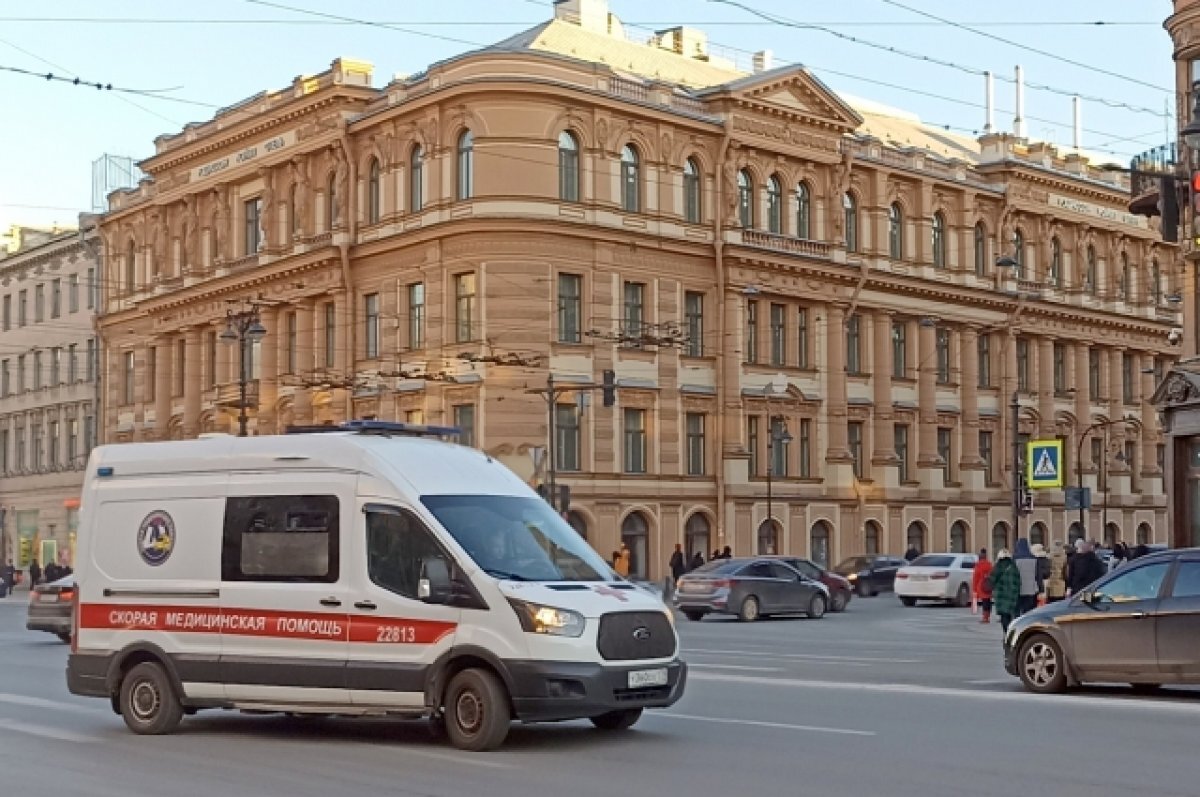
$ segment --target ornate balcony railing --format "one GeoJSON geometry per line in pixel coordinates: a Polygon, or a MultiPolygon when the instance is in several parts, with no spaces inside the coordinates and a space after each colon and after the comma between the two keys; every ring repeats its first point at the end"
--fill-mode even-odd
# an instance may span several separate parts
{"type": "Polygon", "coordinates": [[[1166,176],[1174,176],[1178,162],[1176,143],[1169,143],[1144,152],[1132,158],[1130,163],[1131,175],[1131,197],[1135,199],[1141,196],[1158,192],[1160,188],[1160,178],[1166,176]]]}
{"type": "Polygon", "coordinates": [[[826,258],[830,257],[830,246],[826,243],[750,229],[741,230],[743,244],[787,253],[813,257],[826,258]]]}

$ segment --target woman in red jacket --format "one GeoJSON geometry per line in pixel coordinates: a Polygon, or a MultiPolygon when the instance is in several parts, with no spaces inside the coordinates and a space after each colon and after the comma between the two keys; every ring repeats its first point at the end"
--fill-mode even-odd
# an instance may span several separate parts
{"type": "Polygon", "coordinates": [[[990,577],[993,567],[988,558],[986,549],[980,549],[978,560],[973,570],[972,583],[973,593],[982,608],[982,614],[981,623],[990,623],[990,617],[992,609],[992,590],[990,582],[990,577]]]}

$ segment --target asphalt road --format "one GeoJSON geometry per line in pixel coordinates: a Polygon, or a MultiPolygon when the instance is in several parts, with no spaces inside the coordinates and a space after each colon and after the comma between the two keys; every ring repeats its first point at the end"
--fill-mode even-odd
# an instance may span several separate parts
{"type": "Polygon", "coordinates": [[[819,620],[774,620],[748,625],[717,620],[680,624],[686,657],[693,667],[689,692],[673,710],[647,715],[633,731],[607,736],[582,723],[515,727],[506,748],[491,754],[465,755],[429,738],[422,724],[385,721],[308,721],[212,712],[187,719],[177,736],[150,738],[133,737],[103,701],[72,698],[63,684],[66,647],[53,637],[23,630],[25,593],[0,601],[0,795],[44,792],[99,797],[211,797],[216,794],[300,797],[371,793],[416,797],[571,795],[770,795],[884,794],[894,797],[1116,796],[1193,797],[1200,791],[1200,766],[1194,741],[1200,708],[1195,692],[1173,692],[1162,698],[1139,697],[1118,688],[1045,698],[1026,694],[1002,671],[999,625],[980,626],[965,609],[904,608],[890,595],[853,602],[848,613],[819,620]]]}

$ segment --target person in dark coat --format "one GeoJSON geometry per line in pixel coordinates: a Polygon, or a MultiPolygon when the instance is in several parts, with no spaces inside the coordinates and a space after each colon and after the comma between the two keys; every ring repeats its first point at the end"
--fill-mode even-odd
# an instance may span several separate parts
{"type": "Polygon", "coordinates": [[[914,545],[910,545],[904,555],[904,559],[910,563],[919,557],[920,553],[914,545]]]}
{"type": "Polygon", "coordinates": [[[698,551],[696,551],[691,561],[690,566],[690,570],[695,570],[706,564],[703,555],[698,551]]]}
{"type": "Polygon", "coordinates": [[[993,606],[1000,619],[1002,629],[1005,633],[1018,611],[1021,595],[1022,575],[1007,549],[1001,549],[997,554],[997,560],[990,577],[993,606]]]}
{"type": "Polygon", "coordinates": [[[676,543],[674,551],[669,561],[669,566],[673,579],[677,580],[683,576],[686,571],[685,559],[681,544],[676,543]]]}
{"type": "Polygon", "coordinates": [[[725,546],[721,554],[721,558],[727,560],[732,558],[732,551],[730,546],[725,546]]]}
{"type": "Polygon", "coordinates": [[[1017,612],[1018,616],[1022,615],[1036,607],[1037,597],[1040,591],[1040,584],[1038,576],[1039,562],[1032,552],[1027,539],[1019,538],[1012,556],[1020,574],[1020,594],[1017,612]]]}
{"type": "Polygon", "coordinates": [[[29,566],[30,580],[30,590],[40,582],[43,573],[38,561],[34,558],[29,566]]]}
{"type": "Polygon", "coordinates": [[[1095,552],[1094,545],[1084,542],[1082,551],[1072,557],[1068,584],[1070,595],[1076,595],[1100,578],[1106,574],[1107,570],[1103,562],[1095,552]]]}

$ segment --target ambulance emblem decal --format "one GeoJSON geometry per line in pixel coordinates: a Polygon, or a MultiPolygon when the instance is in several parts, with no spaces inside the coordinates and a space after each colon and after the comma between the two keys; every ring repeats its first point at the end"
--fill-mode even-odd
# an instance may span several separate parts
{"type": "Polygon", "coordinates": [[[138,546],[141,557],[148,565],[157,566],[166,562],[174,549],[176,533],[174,521],[166,511],[157,510],[147,515],[142,521],[138,530],[138,546]]]}

